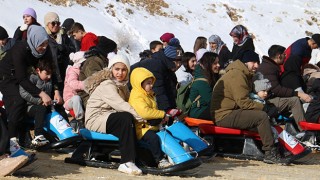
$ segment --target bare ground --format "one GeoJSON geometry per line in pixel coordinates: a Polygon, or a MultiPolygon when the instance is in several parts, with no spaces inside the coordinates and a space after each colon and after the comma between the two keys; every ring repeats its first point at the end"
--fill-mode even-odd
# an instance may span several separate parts
{"type": "Polygon", "coordinates": [[[311,153],[306,159],[308,160],[307,164],[295,164],[287,166],[273,165],[266,164],[258,161],[238,160],[229,158],[215,157],[199,166],[199,167],[179,174],[174,176],[159,176],[151,175],[133,176],[124,174],[117,171],[118,170],[101,168],[83,167],[78,165],[68,164],[64,163],[64,158],[71,156],[67,154],[60,154],[53,151],[43,153],[41,152],[37,153],[38,160],[28,166],[21,169],[14,174],[14,176],[10,176],[3,179],[15,179],[19,178],[26,179],[100,179],[111,179],[115,180],[134,179],[200,179],[257,179],[261,180],[272,179],[320,179],[320,153],[311,153]]]}

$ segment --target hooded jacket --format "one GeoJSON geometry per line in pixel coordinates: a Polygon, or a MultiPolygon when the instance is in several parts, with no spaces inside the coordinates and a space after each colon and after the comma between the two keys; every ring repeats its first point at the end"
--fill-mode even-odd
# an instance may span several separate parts
{"type": "MultiPolygon", "coordinates": [[[[208,108],[210,105],[211,98],[212,92],[212,88],[209,84],[208,81],[201,80],[197,81],[194,81],[191,87],[189,97],[192,103],[197,97],[199,95],[201,96],[199,100],[199,104],[197,103],[193,103],[191,107],[189,115],[190,115],[190,117],[198,118],[204,110],[208,108]]],[[[194,73],[195,75],[195,79],[203,78],[207,79],[206,78],[204,74],[204,71],[200,65],[198,65],[200,64],[196,65],[194,73]]]]}
{"type": "MultiPolygon", "coordinates": [[[[132,73],[130,79],[130,81],[132,86],[132,90],[130,94],[129,102],[130,104],[141,117],[146,120],[151,120],[160,119],[164,118],[166,112],[158,109],[156,101],[153,92],[147,92],[141,87],[142,82],[148,78],[153,78],[153,84],[156,80],[153,74],[148,70],[144,68],[136,68],[132,73]]],[[[142,139],[140,138],[149,130],[158,130],[158,126],[152,126],[150,125],[146,122],[136,122],[136,131],[138,139],[142,139]]]]}
{"type": "Polygon", "coordinates": [[[136,112],[131,105],[127,102],[129,98],[129,91],[126,84],[127,84],[128,77],[127,75],[126,81],[120,82],[116,81],[112,76],[112,71],[106,68],[88,77],[84,82],[85,90],[90,96],[87,102],[86,110],[85,115],[85,127],[90,130],[102,133],[106,133],[106,125],[108,118],[111,113],[122,112],[128,112],[132,114],[138,121],[142,121],[142,119],[136,112]]]}
{"type": "Polygon", "coordinates": [[[254,101],[249,97],[249,93],[252,92],[252,86],[253,88],[252,79],[253,75],[244,64],[240,60],[236,60],[236,61],[230,64],[226,69],[226,74],[221,77],[216,84],[214,88],[212,93],[211,106],[210,111],[216,122],[222,120],[234,110],[240,109],[245,110],[263,110],[263,104],[254,101]]]}

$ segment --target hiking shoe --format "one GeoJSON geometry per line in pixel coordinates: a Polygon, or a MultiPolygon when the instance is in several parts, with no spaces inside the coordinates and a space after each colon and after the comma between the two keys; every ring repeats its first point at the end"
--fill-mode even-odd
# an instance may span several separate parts
{"type": "Polygon", "coordinates": [[[32,141],[32,145],[37,146],[35,147],[40,147],[45,145],[49,143],[49,142],[43,135],[39,135],[35,137],[32,141]]]}
{"type": "Polygon", "coordinates": [[[16,157],[11,157],[5,158],[0,161],[0,169],[1,169],[0,173],[0,177],[2,177],[13,174],[14,172],[22,167],[28,162],[28,156],[21,155],[16,157]]]}
{"type": "Polygon", "coordinates": [[[163,158],[163,159],[159,161],[158,166],[158,168],[166,168],[172,166],[172,165],[167,159],[163,158]]]}
{"type": "Polygon", "coordinates": [[[138,175],[142,174],[141,168],[140,170],[133,162],[128,162],[126,163],[120,164],[119,168],[118,166],[118,171],[125,173],[134,175],[138,175]]]}
{"type": "Polygon", "coordinates": [[[290,160],[285,158],[281,158],[280,154],[277,148],[275,147],[268,151],[265,151],[265,153],[263,161],[264,162],[268,164],[275,164],[286,165],[290,164],[290,160]]]}

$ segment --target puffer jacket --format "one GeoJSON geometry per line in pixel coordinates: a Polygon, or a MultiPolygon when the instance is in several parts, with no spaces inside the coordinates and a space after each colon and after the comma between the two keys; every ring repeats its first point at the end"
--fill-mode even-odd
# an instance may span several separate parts
{"type": "MultiPolygon", "coordinates": [[[[130,104],[143,119],[148,120],[162,119],[165,115],[165,111],[159,110],[154,96],[153,93],[149,93],[144,90],[141,85],[144,80],[148,78],[153,78],[153,84],[156,80],[153,74],[148,70],[144,68],[136,68],[132,74],[131,73],[130,81],[133,89],[132,90],[130,94],[129,102],[130,104]]],[[[146,122],[136,122],[136,128],[137,138],[139,139],[149,130],[158,130],[158,126],[152,126],[150,125],[146,122]]]]}
{"type": "Polygon", "coordinates": [[[77,95],[77,92],[84,89],[83,81],[79,81],[80,67],[78,66],[69,66],[66,71],[66,75],[64,84],[63,97],[64,102],[65,100],[64,107],[65,109],[70,110],[68,104],[70,99],[75,95],[77,95]]]}
{"type": "Polygon", "coordinates": [[[216,122],[222,120],[234,110],[240,109],[247,110],[263,110],[263,104],[254,101],[249,97],[249,93],[252,92],[252,86],[253,88],[252,79],[253,75],[244,64],[240,60],[236,60],[236,61],[230,64],[226,69],[226,74],[221,77],[214,86],[212,94],[211,105],[210,111],[216,122]]]}
{"type": "Polygon", "coordinates": [[[127,81],[120,82],[113,80],[112,73],[108,68],[98,72],[87,78],[84,82],[84,89],[90,96],[88,100],[85,115],[85,126],[90,130],[102,133],[106,133],[106,125],[109,115],[113,113],[120,112],[129,112],[134,116],[137,121],[144,121],[136,112],[131,105],[127,102],[129,98],[129,91],[127,85],[127,81]]]}

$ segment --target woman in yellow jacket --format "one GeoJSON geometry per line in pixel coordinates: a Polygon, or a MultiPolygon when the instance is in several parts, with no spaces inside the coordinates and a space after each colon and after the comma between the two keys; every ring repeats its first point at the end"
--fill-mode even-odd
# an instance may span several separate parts
{"type": "Polygon", "coordinates": [[[167,167],[171,165],[167,160],[163,158],[163,154],[160,147],[160,142],[159,138],[156,133],[159,129],[160,125],[168,121],[171,114],[167,115],[165,111],[158,109],[152,87],[156,79],[152,73],[148,70],[144,68],[135,68],[132,72],[130,80],[132,86],[132,90],[130,94],[129,103],[135,110],[143,119],[147,120],[147,122],[141,122],[135,121],[137,138],[145,144],[147,145],[159,167],[167,167]]]}

